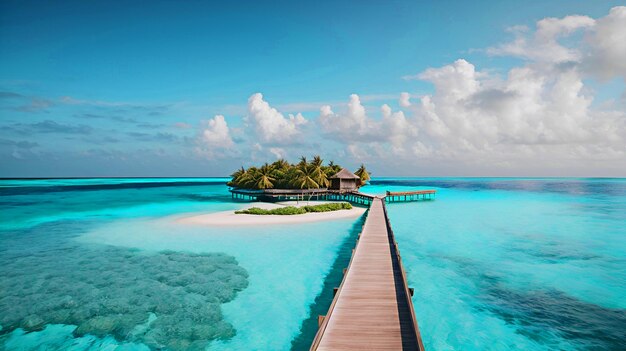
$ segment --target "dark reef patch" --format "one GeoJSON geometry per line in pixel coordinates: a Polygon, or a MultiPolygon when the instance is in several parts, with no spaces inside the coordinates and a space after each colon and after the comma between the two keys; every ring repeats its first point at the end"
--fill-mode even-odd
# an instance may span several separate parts
{"type": "Polygon", "coordinates": [[[234,299],[237,293],[248,286],[247,271],[239,266],[234,257],[222,253],[147,252],[110,246],[78,244],[70,240],[51,240],[41,236],[42,231],[70,233],[77,224],[69,222],[44,225],[20,233],[20,237],[2,235],[0,254],[0,315],[1,335],[19,328],[29,331],[41,330],[48,324],[65,324],[78,326],[74,331],[75,336],[90,334],[102,337],[110,334],[119,341],[144,343],[153,349],[188,350],[202,350],[212,340],[232,338],[236,332],[232,325],[223,319],[221,305],[234,299]],[[35,243],[28,239],[40,239],[35,243]]]}
{"type": "Polygon", "coordinates": [[[448,260],[455,264],[460,275],[472,280],[479,289],[480,295],[471,297],[480,303],[471,302],[477,310],[487,311],[497,316],[509,324],[516,326],[517,332],[541,344],[549,345],[556,349],[560,348],[558,344],[554,344],[553,334],[557,334],[565,339],[573,340],[578,345],[584,345],[587,350],[626,350],[626,310],[609,308],[584,301],[554,289],[531,289],[525,290],[513,289],[506,285],[503,273],[465,258],[446,256],[431,256],[435,260],[448,260]]]}

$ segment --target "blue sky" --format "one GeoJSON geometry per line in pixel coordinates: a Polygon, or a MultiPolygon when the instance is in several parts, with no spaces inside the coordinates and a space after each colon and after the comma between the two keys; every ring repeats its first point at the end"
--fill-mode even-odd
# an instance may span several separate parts
{"type": "MultiPolygon", "coordinates": [[[[400,93],[407,92],[413,101],[432,96],[435,103],[457,88],[439,84],[440,75],[407,79],[429,69],[442,68],[460,59],[470,62],[483,90],[472,90],[472,97],[482,101],[490,91],[510,92],[512,84],[493,87],[492,81],[505,80],[513,68],[526,67],[577,65],[577,79],[585,86],[576,94],[590,99],[589,120],[597,110],[613,114],[600,128],[613,127],[619,135],[624,122],[624,77],[620,66],[608,73],[587,69],[585,38],[600,32],[597,24],[559,22],[558,43],[580,53],[551,63],[531,53],[531,46],[510,50],[497,47],[513,40],[519,27],[530,39],[538,29],[537,22],[550,16],[561,20],[575,14],[595,20],[609,16],[609,11],[619,3],[610,1],[486,1],[292,2],[209,2],[139,1],[117,2],[95,1],[3,1],[0,5],[0,146],[1,176],[208,176],[228,174],[234,166],[275,159],[276,155],[294,159],[303,153],[318,153],[352,167],[364,161],[380,175],[624,175],[624,169],[613,165],[624,158],[624,150],[615,145],[600,145],[592,136],[544,134],[546,139],[519,136],[527,147],[536,149],[533,157],[546,154],[545,145],[558,143],[562,167],[554,167],[553,159],[545,160],[545,166],[525,170],[503,161],[521,153],[520,149],[501,150],[506,140],[517,139],[519,128],[488,137],[490,146],[471,147],[471,151],[494,159],[493,166],[482,170],[462,160],[463,145],[454,147],[440,135],[427,132],[426,109],[398,102],[400,93]],[[362,118],[346,110],[351,94],[357,94],[366,112],[365,125],[382,121],[380,109],[383,104],[402,114],[415,131],[401,140],[408,148],[360,125],[360,141],[346,136],[323,123],[319,108],[329,104],[338,121],[362,118]],[[249,99],[256,93],[263,93],[262,101],[277,109],[278,116],[251,113],[249,99]],[[579,163],[600,147],[609,148],[613,158],[587,169],[579,163]],[[228,131],[203,141],[204,130],[219,127],[214,116],[223,115],[228,131]],[[287,128],[288,139],[268,135],[263,123],[272,123],[279,129],[287,128]],[[590,150],[572,156],[562,152],[576,143],[590,150]],[[289,127],[289,114],[301,113],[305,122],[289,127]]],[[[451,141],[465,138],[475,146],[479,137],[452,125],[465,123],[445,117],[445,110],[436,112],[449,129],[451,141]]],[[[547,104],[540,114],[558,112],[563,119],[574,121],[574,105],[557,107],[547,104]]],[[[484,123],[499,125],[516,111],[500,112],[484,123]]],[[[560,80],[564,73],[544,73],[544,82],[560,80]]],[[[466,105],[454,114],[467,115],[472,124],[476,118],[466,105]]],[[[520,117],[536,122],[532,113],[520,117]]],[[[607,29],[621,33],[619,24],[607,29]]],[[[546,86],[546,96],[556,88],[546,86]]]]}

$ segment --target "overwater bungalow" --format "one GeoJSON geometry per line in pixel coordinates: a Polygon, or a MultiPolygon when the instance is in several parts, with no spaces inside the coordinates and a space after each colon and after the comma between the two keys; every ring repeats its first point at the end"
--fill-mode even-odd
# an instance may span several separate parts
{"type": "Polygon", "coordinates": [[[349,171],[345,168],[343,168],[333,176],[329,177],[330,183],[329,190],[349,191],[356,191],[360,184],[360,177],[349,171]]]}

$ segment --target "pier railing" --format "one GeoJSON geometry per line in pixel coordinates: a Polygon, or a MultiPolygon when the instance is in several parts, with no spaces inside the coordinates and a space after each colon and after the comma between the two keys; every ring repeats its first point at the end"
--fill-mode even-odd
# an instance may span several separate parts
{"type": "MultiPolygon", "coordinates": [[[[257,190],[232,188],[228,190],[231,192],[233,199],[252,201],[283,201],[294,200],[298,201],[311,200],[322,200],[345,201],[361,205],[370,205],[375,197],[375,196],[362,193],[356,190],[334,190],[325,188],[307,189],[269,189],[257,190]]],[[[381,197],[386,203],[427,200],[432,200],[435,198],[436,190],[418,190],[420,191],[398,192],[393,192],[387,191],[385,196],[381,197]]]]}
{"type": "Polygon", "coordinates": [[[283,201],[294,200],[298,201],[313,200],[321,200],[344,201],[360,205],[370,205],[375,196],[364,194],[357,191],[333,190],[325,188],[307,189],[267,189],[257,190],[249,189],[231,188],[230,190],[233,199],[252,201],[283,201]]]}
{"type": "Polygon", "coordinates": [[[417,201],[424,200],[432,200],[435,198],[436,190],[419,190],[417,191],[397,192],[393,192],[387,191],[386,193],[385,200],[387,203],[396,202],[417,201]]]}

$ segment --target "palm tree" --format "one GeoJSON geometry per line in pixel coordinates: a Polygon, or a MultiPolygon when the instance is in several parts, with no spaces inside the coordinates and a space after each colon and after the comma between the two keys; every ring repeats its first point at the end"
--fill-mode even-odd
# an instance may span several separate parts
{"type": "MultiPolygon", "coordinates": [[[[325,187],[329,186],[329,177],[335,174],[343,168],[331,161],[325,166],[321,157],[317,154],[309,163],[306,157],[302,156],[297,164],[291,164],[287,161],[283,159],[279,159],[271,164],[266,163],[260,167],[251,167],[247,169],[242,167],[231,174],[232,180],[226,184],[230,186],[247,189],[262,189],[275,188],[286,189],[290,188],[299,189],[307,189],[325,187]]],[[[356,173],[360,178],[360,185],[366,183],[370,178],[369,174],[363,164],[356,173]]]]}
{"type": "Polygon", "coordinates": [[[308,164],[307,160],[305,156],[301,156],[300,159],[299,163],[296,165],[299,167],[306,166],[308,164]]]}
{"type": "Polygon", "coordinates": [[[328,187],[329,182],[323,166],[323,159],[319,155],[315,155],[311,164],[313,174],[313,178],[319,187],[328,187]]]}
{"type": "Polygon", "coordinates": [[[272,166],[276,169],[282,170],[285,171],[292,166],[286,160],[281,158],[282,159],[279,159],[273,163],[272,162],[272,166]]]}
{"type": "Polygon", "coordinates": [[[370,179],[370,176],[363,163],[361,165],[357,171],[356,170],[355,175],[359,176],[360,180],[360,182],[359,186],[365,185],[370,179]]]}
{"type": "Polygon", "coordinates": [[[326,176],[329,177],[333,176],[334,175],[342,169],[342,167],[334,163],[335,162],[331,160],[325,170],[326,176]]]}
{"type": "Polygon", "coordinates": [[[311,160],[311,164],[317,167],[321,167],[323,163],[323,159],[318,155],[316,155],[315,157],[314,155],[312,162],[311,160]]]}
{"type": "Polygon", "coordinates": [[[272,175],[275,179],[274,186],[280,188],[284,188],[289,187],[289,183],[287,177],[288,172],[292,165],[284,159],[279,159],[271,164],[272,170],[272,175]]]}
{"type": "Polygon", "coordinates": [[[306,162],[306,158],[302,157],[300,162],[295,168],[295,179],[293,179],[293,184],[300,189],[304,189],[319,188],[319,184],[315,180],[315,176],[314,168],[306,162]]]}
{"type": "Polygon", "coordinates": [[[240,187],[250,189],[254,189],[255,187],[255,180],[257,176],[258,170],[256,167],[251,167],[247,169],[245,173],[240,176],[237,180],[237,187],[240,187]]]}
{"type": "Polygon", "coordinates": [[[274,186],[273,182],[275,181],[273,174],[274,169],[266,162],[264,165],[260,167],[256,173],[255,184],[257,189],[264,189],[273,188],[274,186]]]}
{"type": "Polygon", "coordinates": [[[233,173],[231,175],[232,180],[227,183],[228,186],[232,186],[237,187],[240,182],[242,177],[246,174],[246,171],[244,167],[242,165],[242,167],[233,173]]]}

